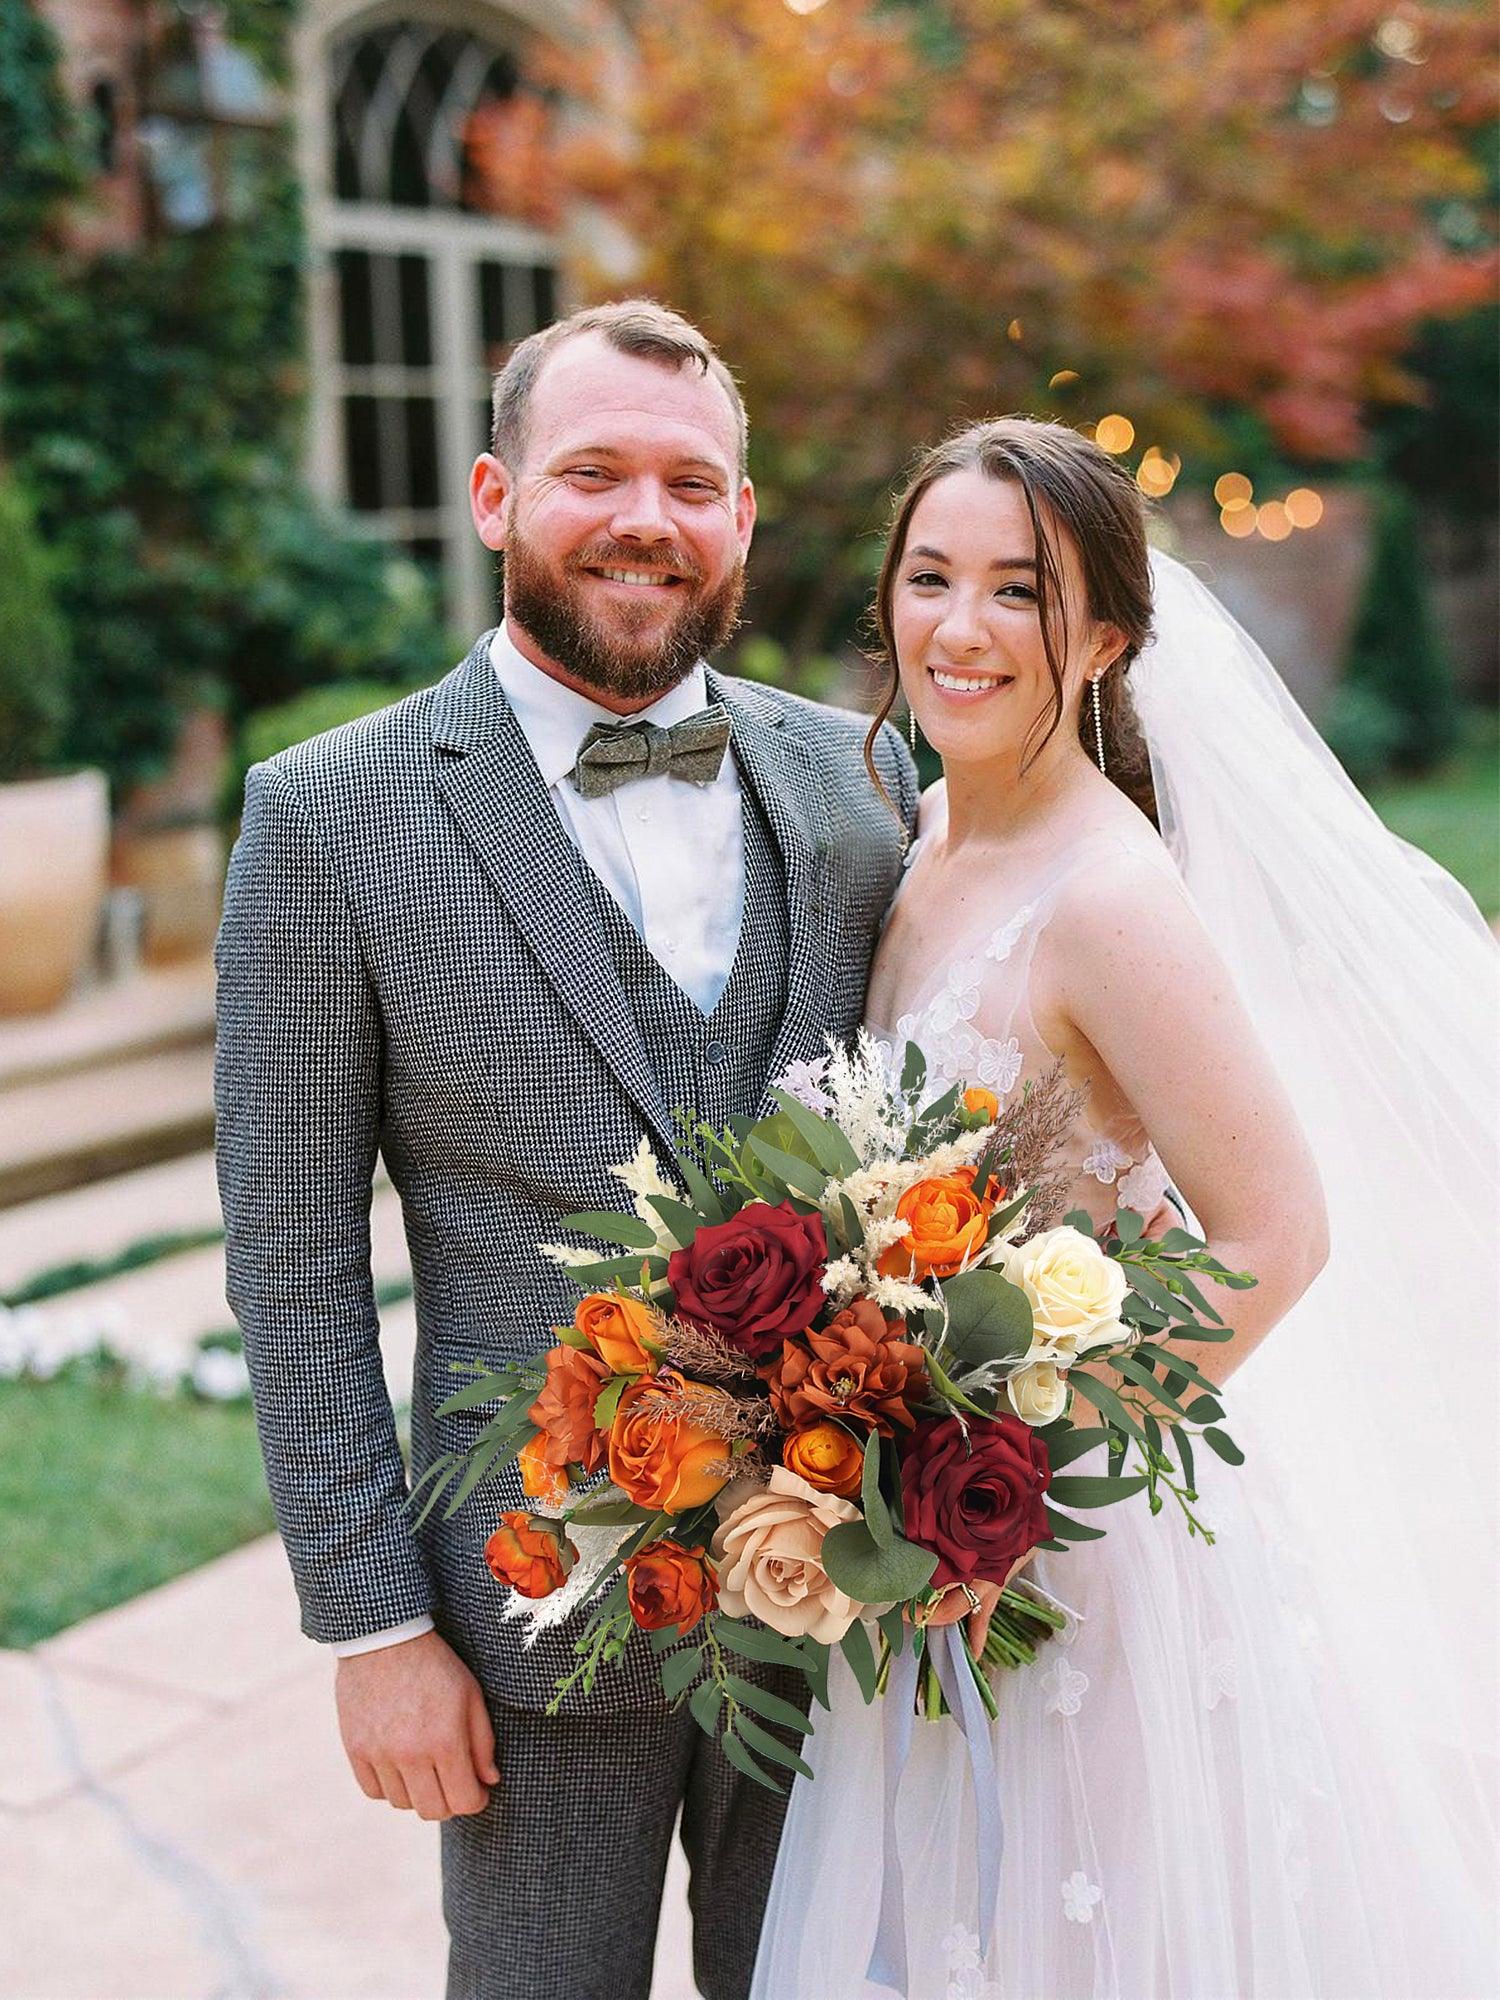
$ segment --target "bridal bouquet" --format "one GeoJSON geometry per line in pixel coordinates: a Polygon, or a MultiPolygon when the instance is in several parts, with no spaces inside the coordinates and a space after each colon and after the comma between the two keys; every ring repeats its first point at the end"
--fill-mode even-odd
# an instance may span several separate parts
{"type": "MultiPolygon", "coordinates": [[[[923,1620],[943,1592],[1005,1581],[1026,1553],[1101,1536],[1079,1515],[1144,1492],[1153,1514],[1173,1502],[1193,1533],[1213,1538],[1195,1512],[1193,1439],[1235,1464],[1242,1456],[1222,1428],[1218,1392],[1179,1345],[1232,1337],[1194,1279],[1245,1287],[1183,1229],[1148,1240],[1139,1215],[1123,1210],[1103,1243],[1085,1212],[1062,1216],[1068,1182],[1053,1160],[1080,1102],[1057,1068],[1001,1104],[989,1090],[956,1086],[930,1101],[922,1052],[909,1045],[899,1076],[884,1045],[863,1034],[855,1047],[783,1077],[773,1116],[718,1132],[682,1117],[674,1187],[644,1141],[635,1161],[613,1170],[633,1198],[633,1212],[576,1214],[565,1225],[615,1254],[546,1245],[585,1295],[550,1349],[522,1365],[455,1364],[475,1377],[439,1408],[440,1416],[500,1404],[469,1448],[441,1456],[418,1483],[424,1516],[450,1488],[450,1515],[487,1478],[517,1459],[530,1511],[504,1513],[485,1550],[492,1574],[524,1597],[592,1607],[573,1668],[557,1689],[587,1688],[641,1627],[659,1656],[662,1685],[749,1775],[775,1787],[763,1761],[807,1768],[765,1725],[810,1729],[798,1709],[745,1677],[736,1661],[776,1662],[803,1672],[824,1705],[831,1649],[841,1648],[867,1700],[884,1687],[894,1658],[929,1643],[923,1620]],[[1065,1469],[1099,1448],[1102,1469],[1086,1475],[1065,1469]]],[[[963,1656],[989,1714],[997,1708],[984,1668],[1026,1664],[1064,1615],[1045,1593],[1021,1581],[1003,1592],[980,1660],[963,1656]]],[[[917,1708],[935,1717],[956,1689],[931,1658],[917,1670],[917,1708]]]]}

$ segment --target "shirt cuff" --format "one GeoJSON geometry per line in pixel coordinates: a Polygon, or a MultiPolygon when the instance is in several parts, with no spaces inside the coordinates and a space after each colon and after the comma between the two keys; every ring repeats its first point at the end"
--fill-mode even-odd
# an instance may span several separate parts
{"type": "Polygon", "coordinates": [[[346,1658],[395,1645],[422,1635],[435,1629],[435,1623],[431,1615],[423,1614],[402,1624],[351,1640],[330,1643],[329,1649],[336,1658],[346,1658]]]}

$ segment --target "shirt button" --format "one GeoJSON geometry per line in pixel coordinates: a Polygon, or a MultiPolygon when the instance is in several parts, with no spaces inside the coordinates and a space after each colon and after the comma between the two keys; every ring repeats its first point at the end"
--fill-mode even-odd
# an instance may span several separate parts
{"type": "Polygon", "coordinates": [[[721,1041],[711,1041],[704,1050],[703,1059],[710,1067],[722,1067],[729,1059],[729,1051],[721,1041]]]}
{"type": "Polygon", "coordinates": [[[640,804],[636,810],[637,823],[646,824],[650,822],[651,814],[649,807],[640,804]]]}

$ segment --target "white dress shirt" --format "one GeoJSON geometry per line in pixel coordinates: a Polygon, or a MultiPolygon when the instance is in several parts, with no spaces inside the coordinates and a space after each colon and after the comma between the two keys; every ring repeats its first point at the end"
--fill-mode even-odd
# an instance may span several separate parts
{"type": "MultiPolygon", "coordinates": [[[[733,756],[727,751],[717,778],[704,786],[668,776],[636,780],[601,798],[585,800],[568,779],[589,728],[647,720],[664,729],[710,706],[703,663],[657,702],[631,716],[620,716],[538,670],[518,649],[502,624],[492,636],[489,656],[565,832],[638,932],[651,954],[706,1015],[711,1012],[729,978],[738,944],[745,897],[745,864],[740,783],[733,756]]],[[[434,1628],[425,1614],[402,1625],[331,1646],[337,1658],[401,1643],[434,1628]]]]}

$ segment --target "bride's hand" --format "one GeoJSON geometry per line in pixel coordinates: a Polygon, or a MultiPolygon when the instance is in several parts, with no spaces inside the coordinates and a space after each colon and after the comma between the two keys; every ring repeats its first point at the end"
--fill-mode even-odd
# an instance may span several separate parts
{"type": "Polygon", "coordinates": [[[1036,1550],[1030,1550],[1011,1566],[1003,1586],[981,1581],[969,1586],[979,1601],[977,1608],[971,1608],[962,1585],[949,1586],[920,1621],[925,1626],[944,1626],[966,1620],[966,1635],[971,1653],[978,1659],[987,1638],[990,1622],[1002,1591],[1033,1558],[1036,1550]]]}

